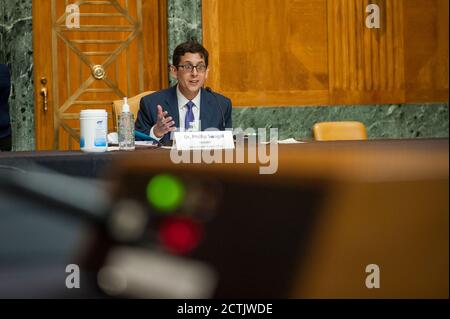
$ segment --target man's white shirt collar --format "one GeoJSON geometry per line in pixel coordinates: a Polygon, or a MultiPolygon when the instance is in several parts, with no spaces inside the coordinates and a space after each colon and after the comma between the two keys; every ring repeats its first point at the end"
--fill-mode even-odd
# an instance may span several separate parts
{"type": "MultiPolygon", "coordinates": [[[[177,96],[178,106],[180,121],[180,129],[184,130],[184,119],[186,115],[188,109],[186,105],[189,101],[181,92],[179,89],[178,84],[176,88],[177,96]]],[[[194,104],[194,106],[192,110],[194,115],[194,131],[200,131],[200,112],[201,94],[201,90],[199,90],[198,94],[191,100],[194,104]]]]}
{"type": "MultiPolygon", "coordinates": [[[[177,84],[176,90],[177,94],[178,106],[180,109],[185,107],[186,105],[190,100],[189,100],[183,95],[179,89],[179,87],[177,84]]],[[[201,88],[198,93],[191,101],[194,103],[195,107],[200,108],[201,96],[201,88]]]]}

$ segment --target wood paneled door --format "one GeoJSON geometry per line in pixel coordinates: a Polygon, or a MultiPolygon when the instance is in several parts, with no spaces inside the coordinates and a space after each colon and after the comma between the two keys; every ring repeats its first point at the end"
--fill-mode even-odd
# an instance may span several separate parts
{"type": "Polygon", "coordinates": [[[157,90],[167,86],[167,69],[166,0],[109,0],[103,1],[33,0],[33,33],[35,65],[35,106],[36,142],[38,150],[49,149],[79,149],[79,112],[84,109],[106,109],[109,115],[109,130],[115,130],[112,125],[112,101],[128,96],[133,96],[148,90],[157,90]],[[76,8],[79,8],[79,26],[76,22],[76,8]],[[78,7],[70,7],[73,3],[78,7]]]}

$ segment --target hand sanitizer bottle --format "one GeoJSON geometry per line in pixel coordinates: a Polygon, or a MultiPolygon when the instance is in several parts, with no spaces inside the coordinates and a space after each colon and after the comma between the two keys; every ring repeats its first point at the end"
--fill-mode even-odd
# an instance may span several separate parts
{"type": "Polygon", "coordinates": [[[119,149],[129,151],[135,149],[134,126],[134,116],[132,112],[130,112],[130,108],[128,104],[127,97],[124,97],[124,102],[122,112],[119,116],[118,138],[119,142],[119,149]]]}

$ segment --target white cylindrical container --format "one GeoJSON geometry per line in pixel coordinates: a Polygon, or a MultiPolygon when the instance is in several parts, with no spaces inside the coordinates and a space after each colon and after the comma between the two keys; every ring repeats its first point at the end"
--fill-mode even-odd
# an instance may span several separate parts
{"type": "Polygon", "coordinates": [[[106,110],[82,110],[80,113],[80,147],[82,151],[87,152],[105,152],[107,149],[107,143],[108,121],[107,123],[108,115],[106,110]]]}

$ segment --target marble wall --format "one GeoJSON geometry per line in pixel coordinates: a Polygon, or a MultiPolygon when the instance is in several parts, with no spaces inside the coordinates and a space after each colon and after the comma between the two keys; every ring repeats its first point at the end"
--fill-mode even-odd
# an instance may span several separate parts
{"type": "MultiPolygon", "coordinates": [[[[390,105],[291,107],[235,108],[233,112],[234,126],[243,128],[278,127],[281,138],[294,137],[308,140],[311,136],[311,127],[315,122],[330,120],[360,120],[367,126],[369,138],[407,138],[448,137],[449,133],[448,122],[448,104],[415,104],[413,105],[390,105]]],[[[34,104],[33,71],[31,0],[10,0],[0,2],[0,63],[7,63],[11,69],[13,86],[10,100],[13,134],[13,144],[14,150],[33,150],[35,145],[34,124],[34,104]]],[[[168,0],[169,63],[174,48],[179,43],[191,38],[202,42],[201,0],[168,0]]]]}
{"type": "MultiPolygon", "coordinates": [[[[201,1],[194,0],[168,0],[168,53],[169,64],[172,64],[172,53],[177,45],[190,39],[195,39],[201,43],[202,41],[202,26],[201,5],[201,1]]],[[[170,85],[174,85],[177,82],[169,76],[170,85]]]]}
{"type": "Polygon", "coordinates": [[[312,139],[312,127],[316,122],[323,121],[356,120],[366,124],[368,139],[393,138],[417,138],[448,137],[449,133],[448,116],[448,104],[405,104],[405,105],[331,106],[304,107],[250,108],[233,109],[233,126],[243,128],[279,128],[279,139],[284,139],[292,137],[304,140],[312,139]]]}
{"type": "Polygon", "coordinates": [[[8,65],[10,69],[12,84],[10,100],[10,111],[12,128],[13,150],[33,150],[35,146],[34,109],[33,61],[32,40],[32,21],[31,0],[10,0],[0,2],[0,62],[8,65]]]}

